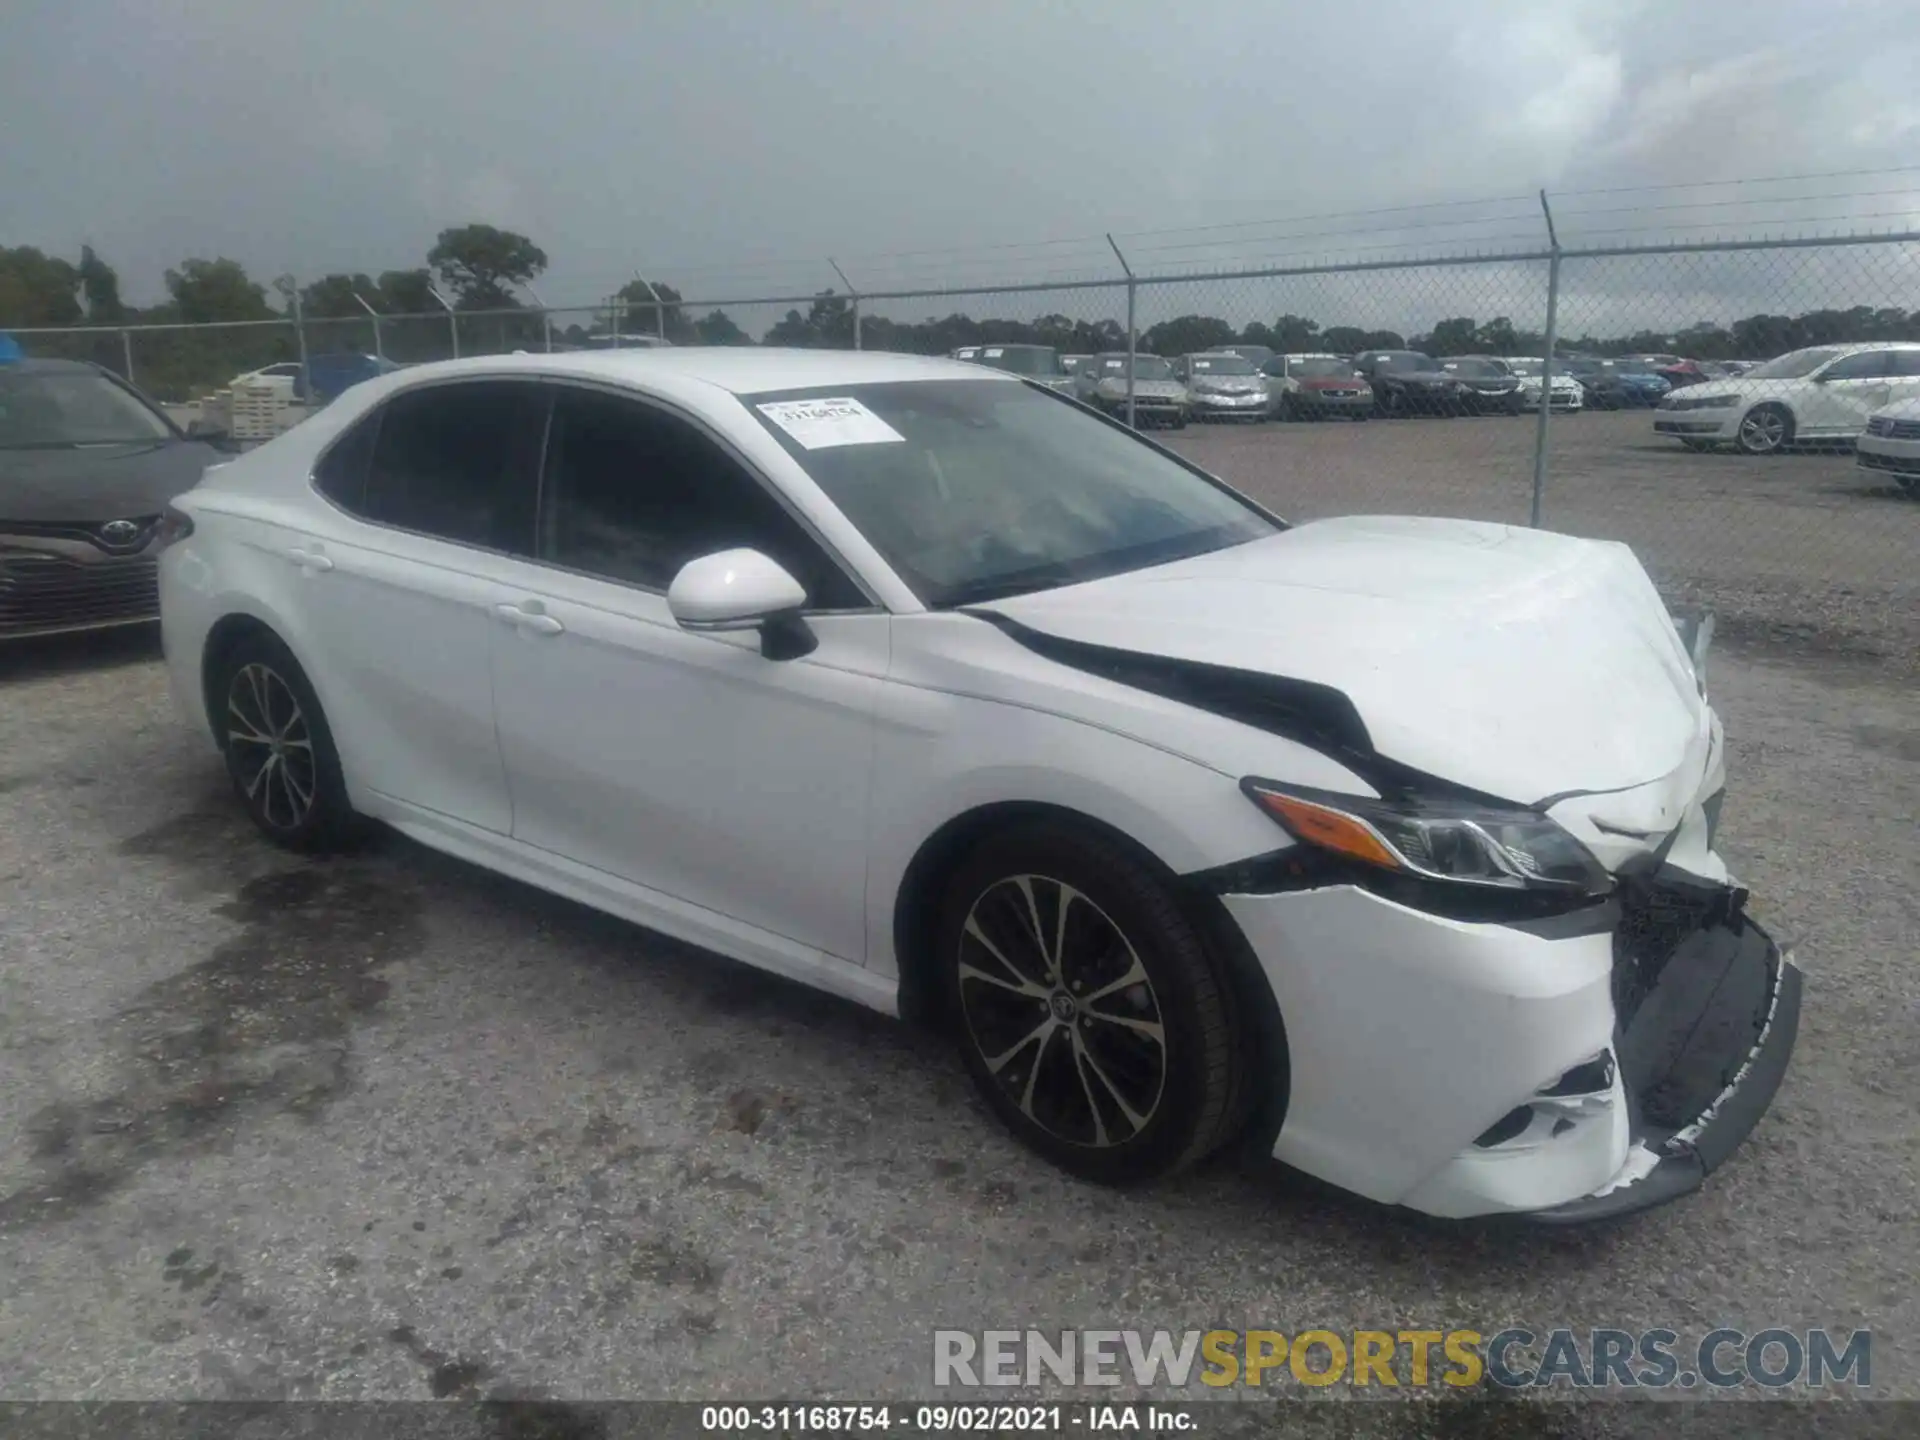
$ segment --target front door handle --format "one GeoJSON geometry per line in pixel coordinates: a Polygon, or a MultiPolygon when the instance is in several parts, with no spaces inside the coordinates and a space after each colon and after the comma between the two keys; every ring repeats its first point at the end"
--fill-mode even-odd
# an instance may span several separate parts
{"type": "Polygon", "coordinates": [[[563,632],[565,627],[559,620],[541,609],[530,609],[518,604],[502,603],[495,606],[496,614],[505,622],[527,632],[540,635],[555,635],[563,632]]]}
{"type": "Polygon", "coordinates": [[[331,571],[334,567],[333,561],[322,553],[296,547],[286,550],[286,557],[302,569],[311,573],[331,571]]]}

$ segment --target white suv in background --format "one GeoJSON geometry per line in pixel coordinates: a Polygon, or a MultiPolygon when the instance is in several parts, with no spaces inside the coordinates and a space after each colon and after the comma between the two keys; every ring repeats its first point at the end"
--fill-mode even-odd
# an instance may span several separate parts
{"type": "Polygon", "coordinates": [[[1892,403],[1920,398],[1920,342],[1827,345],[1796,350],[1758,366],[1738,377],[1686,386],[1666,396],[1655,413],[1654,432],[1678,438],[1691,449],[1707,449],[1727,442],[1752,455],[1773,454],[1801,441],[1854,441],[1865,430],[1869,414],[1892,403]]]}

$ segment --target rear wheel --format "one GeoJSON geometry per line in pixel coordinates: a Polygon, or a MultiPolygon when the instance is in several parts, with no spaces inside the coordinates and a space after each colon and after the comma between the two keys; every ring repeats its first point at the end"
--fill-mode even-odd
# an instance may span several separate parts
{"type": "Polygon", "coordinates": [[[1790,444],[1793,434],[1792,415],[1782,405],[1770,403],[1755,407],[1742,418],[1736,436],[1736,443],[1743,452],[1750,455],[1770,455],[1779,453],[1790,444]]]}
{"type": "Polygon", "coordinates": [[[1142,1181],[1179,1169],[1219,1147],[1242,1117],[1250,1063],[1227,1002],[1227,992],[1193,927],[1163,880],[1114,844],[1063,824],[1037,823],[1002,832],[976,849],[951,878],[940,921],[938,954],[966,1065],[985,1102],[1023,1142],[1061,1167],[1086,1178],[1110,1182],[1142,1181]]]}
{"type": "Polygon", "coordinates": [[[329,728],[309,682],[285,644],[264,631],[241,638],[221,656],[211,692],[222,709],[217,721],[228,772],[237,795],[258,828],[271,840],[290,849],[311,852],[336,848],[350,840],[357,829],[329,728]]]}

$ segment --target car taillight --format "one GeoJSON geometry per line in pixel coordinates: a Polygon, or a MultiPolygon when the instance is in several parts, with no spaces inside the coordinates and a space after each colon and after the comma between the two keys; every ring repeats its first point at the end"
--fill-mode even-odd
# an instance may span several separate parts
{"type": "Polygon", "coordinates": [[[156,529],[152,548],[155,554],[190,536],[194,530],[194,524],[190,516],[170,504],[164,511],[156,529]]]}

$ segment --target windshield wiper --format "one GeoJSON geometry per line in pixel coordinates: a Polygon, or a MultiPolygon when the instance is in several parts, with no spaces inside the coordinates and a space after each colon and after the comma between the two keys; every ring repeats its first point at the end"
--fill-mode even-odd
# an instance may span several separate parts
{"type": "Polygon", "coordinates": [[[1077,578],[1068,567],[1055,564],[999,576],[983,577],[954,586],[944,592],[933,602],[934,608],[949,609],[1001,599],[1071,583],[1077,578]]]}

